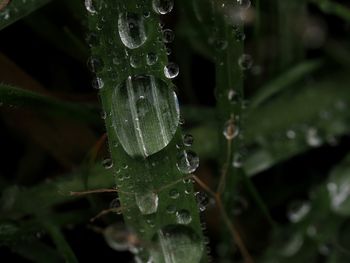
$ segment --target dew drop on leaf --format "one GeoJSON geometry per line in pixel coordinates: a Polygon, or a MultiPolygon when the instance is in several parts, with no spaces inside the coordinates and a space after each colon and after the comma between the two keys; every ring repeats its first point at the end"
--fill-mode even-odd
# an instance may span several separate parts
{"type": "Polygon", "coordinates": [[[153,52],[149,52],[146,56],[146,60],[147,64],[148,65],[150,66],[155,64],[158,60],[158,56],[157,54],[153,52]]]}
{"type": "Polygon", "coordinates": [[[114,90],[112,97],[112,115],[113,127],[122,146],[127,153],[133,157],[139,156],[146,157],[159,151],[166,147],[173,138],[179,124],[179,110],[178,101],[176,95],[170,86],[165,82],[150,75],[138,75],[131,76],[114,90]],[[160,136],[153,136],[157,134],[160,136]]]}
{"type": "Polygon", "coordinates": [[[203,245],[199,236],[193,229],[187,226],[181,225],[167,225],[158,231],[152,239],[153,242],[158,245],[156,248],[151,249],[151,254],[153,257],[154,262],[181,263],[189,262],[194,263],[198,263],[201,261],[203,250],[203,245]]]}
{"type": "Polygon", "coordinates": [[[106,169],[111,169],[113,166],[113,161],[109,158],[107,158],[103,160],[102,163],[103,167],[106,169]]]}
{"type": "Polygon", "coordinates": [[[172,188],[169,192],[169,194],[170,198],[175,199],[177,199],[180,195],[179,191],[178,190],[174,188],[173,190],[172,188]]]}
{"type": "Polygon", "coordinates": [[[192,220],[192,218],[190,212],[186,209],[181,209],[176,212],[176,217],[177,223],[182,224],[189,224],[192,220]]]}
{"type": "Polygon", "coordinates": [[[195,153],[191,151],[183,150],[178,154],[177,161],[177,166],[180,172],[185,173],[183,174],[188,174],[192,173],[198,168],[199,164],[199,158],[195,153]]]}
{"type": "Polygon", "coordinates": [[[157,194],[151,191],[148,191],[144,193],[136,193],[135,196],[136,203],[141,213],[145,215],[152,214],[156,212],[158,208],[158,202],[159,198],[157,194]]]}
{"type": "Polygon", "coordinates": [[[177,77],[179,73],[179,69],[178,65],[172,62],[169,63],[169,64],[164,67],[164,73],[167,78],[171,79],[177,77]]]}
{"type": "Polygon", "coordinates": [[[134,236],[135,234],[124,226],[125,225],[119,224],[113,224],[111,225],[110,225],[105,229],[103,233],[106,243],[113,249],[117,251],[125,251],[129,250],[131,245],[129,241],[130,236],[134,236]]]}
{"type": "Polygon", "coordinates": [[[251,68],[253,64],[253,60],[251,56],[252,55],[246,54],[242,54],[238,61],[238,63],[241,69],[243,70],[247,70],[251,68]]]}
{"type": "Polygon", "coordinates": [[[174,32],[170,29],[166,29],[162,31],[163,38],[163,42],[166,43],[170,43],[174,41],[174,32]]]}
{"type": "Polygon", "coordinates": [[[188,134],[185,134],[183,137],[183,141],[184,145],[190,147],[188,146],[192,146],[194,140],[192,135],[188,134]]]}
{"type": "Polygon", "coordinates": [[[171,12],[174,6],[174,4],[173,0],[153,0],[152,3],[153,10],[158,14],[159,14],[163,15],[168,13],[171,12]]]}
{"type": "Polygon", "coordinates": [[[93,4],[93,0],[85,0],[85,7],[88,12],[92,15],[96,14],[97,12],[93,4]]]}
{"type": "Polygon", "coordinates": [[[104,85],[104,83],[102,79],[98,77],[97,76],[94,80],[93,78],[92,85],[94,89],[102,89],[104,85]]]}
{"type": "Polygon", "coordinates": [[[118,30],[120,38],[123,44],[130,49],[135,49],[143,45],[147,41],[147,36],[144,21],[144,16],[135,13],[125,12],[119,15],[118,24],[118,30]]]}

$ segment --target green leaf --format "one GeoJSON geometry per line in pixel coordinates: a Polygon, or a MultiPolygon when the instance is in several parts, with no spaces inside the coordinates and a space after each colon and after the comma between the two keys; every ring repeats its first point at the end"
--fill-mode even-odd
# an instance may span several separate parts
{"type": "Polygon", "coordinates": [[[9,85],[0,83],[0,101],[1,105],[6,106],[24,107],[32,109],[38,111],[42,113],[57,116],[62,116],[68,118],[82,121],[87,122],[96,123],[98,117],[96,108],[90,105],[62,101],[53,97],[48,96],[40,94],[36,92],[23,89],[9,85]]]}
{"type": "Polygon", "coordinates": [[[10,3],[0,11],[0,30],[1,30],[15,22],[20,19],[30,14],[39,8],[50,2],[51,0],[13,0],[8,2],[10,3]]]}

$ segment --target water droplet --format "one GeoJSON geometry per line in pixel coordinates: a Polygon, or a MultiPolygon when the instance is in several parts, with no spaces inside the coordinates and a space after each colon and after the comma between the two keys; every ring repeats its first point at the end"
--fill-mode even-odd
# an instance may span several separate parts
{"type": "Polygon", "coordinates": [[[197,192],[195,195],[198,207],[201,212],[205,211],[207,206],[208,206],[209,202],[209,199],[207,194],[203,192],[197,192]]]}
{"type": "Polygon", "coordinates": [[[335,211],[342,213],[343,213],[349,210],[347,208],[350,203],[350,180],[348,176],[341,176],[337,175],[339,176],[332,179],[327,185],[327,189],[329,193],[331,204],[331,208],[335,211]]]}
{"type": "Polygon", "coordinates": [[[107,158],[103,160],[102,163],[102,164],[105,169],[109,169],[113,167],[113,163],[111,159],[109,158],[107,158]]]}
{"type": "Polygon", "coordinates": [[[164,67],[164,73],[167,78],[171,79],[177,77],[179,73],[179,69],[178,65],[172,62],[169,63],[169,64],[164,67]]]}
{"type": "Polygon", "coordinates": [[[110,202],[109,207],[112,208],[120,208],[121,206],[121,205],[119,197],[118,197],[114,199],[110,202]]]}
{"type": "Polygon", "coordinates": [[[183,136],[183,141],[184,145],[190,147],[188,146],[192,146],[194,140],[192,135],[188,134],[187,134],[183,136]]]}
{"type": "Polygon", "coordinates": [[[322,143],[322,139],[319,135],[318,130],[314,128],[309,128],[306,132],[306,141],[309,146],[314,147],[319,147],[322,143]]]}
{"type": "Polygon", "coordinates": [[[176,206],[174,205],[168,205],[166,208],[167,213],[172,214],[174,214],[176,211],[176,206]]]}
{"type": "Polygon", "coordinates": [[[199,236],[193,229],[188,226],[180,225],[167,225],[158,231],[152,239],[152,241],[158,246],[151,249],[151,254],[155,263],[156,262],[181,263],[189,262],[194,263],[199,263],[201,260],[204,248],[204,247],[199,236]]]}
{"type": "Polygon", "coordinates": [[[238,153],[234,153],[236,154],[233,157],[233,161],[232,163],[233,167],[237,168],[241,168],[243,165],[243,159],[242,154],[238,153]]]}
{"type": "Polygon", "coordinates": [[[93,0],[85,0],[85,7],[88,12],[92,15],[95,15],[97,13],[95,8],[93,4],[93,0]]]}
{"type": "Polygon", "coordinates": [[[192,218],[190,212],[186,209],[181,209],[176,212],[176,215],[177,223],[182,224],[189,224],[192,220],[192,218]]]}
{"type": "Polygon", "coordinates": [[[158,55],[156,53],[152,52],[151,52],[146,55],[146,59],[147,65],[151,66],[155,64],[158,60],[158,55]]]}
{"type": "Polygon", "coordinates": [[[251,68],[253,64],[253,60],[251,56],[252,55],[246,54],[242,54],[238,61],[238,63],[241,69],[243,70],[247,70],[251,68]]]}
{"type": "Polygon", "coordinates": [[[226,122],[224,127],[223,134],[227,140],[231,140],[237,137],[239,133],[239,129],[238,128],[235,124],[232,118],[226,122]]]}
{"type": "Polygon", "coordinates": [[[177,162],[177,166],[180,172],[185,173],[183,174],[188,174],[192,173],[198,168],[199,164],[199,158],[195,153],[191,151],[183,150],[178,155],[177,162]]]}
{"type": "Polygon", "coordinates": [[[176,131],[179,124],[179,110],[178,101],[176,95],[170,86],[165,82],[150,75],[136,75],[129,78],[115,89],[112,95],[112,113],[114,121],[113,126],[120,142],[124,149],[129,155],[146,157],[159,151],[166,147],[172,139],[176,131]],[[159,136],[154,136],[154,134],[159,134],[159,136]]]}
{"type": "Polygon", "coordinates": [[[162,31],[163,39],[162,39],[164,43],[169,43],[173,42],[173,41],[175,37],[174,32],[170,29],[166,29],[162,31]]]}
{"type": "Polygon", "coordinates": [[[87,62],[89,70],[94,73],[100,72],[103,68],[104,64],[103,64],[102,60],[99,59],[94,57],[90,57],[87,62]]]}
{"type": "Polygon", "coordinates": [[[135,49],[141,46],[146,42],[147,38],[146,30],[145,29],[144,20],[143,16],[142,16],[138,14],[127,12],[123,13],[122,12],[119,16],[118,23],[118,27],[119,35],[123,44],[130,49],[135,49]]]}
{"type": "Polygon", "coordinates": [[[141,213],[145,215],[152,214],[156,212],[158,208],[158,201],[159,199],[157,194],[151,191],[148,191],[144,193],[139,193],[135,194],[135,197],[136,203],[141,213]]]}
{"type": "Polygon", "coordinates": [[[251,1],[249,0],[237,0],[237,1],[240,5],[240,7],[246,10],[246,9],[250,8],[251,5],[251,1]]]}
{"type": "Polygon", "coordinates": [[[170,198],[175,199],[177,199],[180,195],[179,191],[176,189],[171,189],[169,192],[169,194],[170,198]]]}
{"type": "Polygon", "coordinates": [[[168,13],[171,12],[174,6],[174,4],[173,0],[153,0],[152,3],[153,10],[157,13],[163,15],[168,13]]]}
{"type": "Polygon", "coordinates": [[[95,89],[102,89],[104,85],[104,83],[102,79],[98,77],[97,77],[93,79],[92,83],[92,87],[95,89]]]}
{"type": "Polygon", "coordinates": [[[137,238],[135,234],[130,230],[125,227],[124,225],[118,224],[113,224],[111,225],[110,225],[105,229],[103,233],[105,240],[109,246],[113,249],[117,251],[125,251],[129,250],[132,245],[129,241],[131,236],[132,237],[136,240],[137,238]]]}
{"type": "Polygon", "coordinates": [[[89,46],[90,47],[94,47],[98,45],[99,43],[99,39],[97,34],[95,33],[90,33],[89,35],[88,33],[86,40],[89,46]]]}
{"type": "Polygon", "coordinates": [[[286,133],[287,138],[293,140],[291,139],[295,139],[296,135],[296,132],[293,130],[288,130],[286,133]]]}
{"type": "Polygon", "coordinates": [[[311,208],[311,206],[309,202],[301,201],[295,201],[289,205],[287,215],[288,219],[293,223],[297,223],[304,219],[305,217],[309,212],[311,208]]]}
{"type": "Polygon", "coordinates": [[[138,68],[141,66],[142,60],[141,62],[141,57],[140,57],[136,55],[132,55],[131,57],[130,55],[130,65],[134,68],[138,68]]]}

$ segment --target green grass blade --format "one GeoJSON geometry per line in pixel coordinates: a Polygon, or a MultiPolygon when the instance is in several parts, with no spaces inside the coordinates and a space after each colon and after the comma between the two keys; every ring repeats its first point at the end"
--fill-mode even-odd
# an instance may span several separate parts
{"type": "Polygon", "coordinates": [[[29,0],[25,1],[21,0],[11,0],[13,1],[9,1],[9,3],[5,8],[0,11],[0,30],[1,30],[15,22],[30,14],[41,7],[50,2],[52,0],[29,0]]]}
{"type": "Polygon", "coordinates": [[[48,114],[65,117],[77,120],[90,122],[91,123],[95,123],[99,119],[96,108],[86,104],[81,104],[62,101],[58,99],[32,91],[27,90],[5,84],[0,84],[0,91],[1,103],[3,106],[7,106],[24,107],[48,114]]]}
{"type": "Polygon", "coordinates": [[[286,88],[292,85],[301,80],[313,72],[320,68],[323,64],[323,62],[319,60],[312,61],[306,61],[299,64],[293,67],[268,83],[262,87],[260,89],[257,94],[254,95],[250,102],[249,109],[250,110],[257,108],[266,101],[273,96],[282,91],[286,88]]]}
{"type": "MultiPolygon", "coordinates": [[[[168,145],[163,144],[164,149],[158,148],[158,152],[148,155],[142,154],[153,141],[162,139],[162,133],[154,133],[162,123],[154,120],[160,113],[173,115],[163,119],[165,124],[170,120],[174,120],[173,106],[169,104],[172,100],[168,97],[157,93],[160,84],[163,91],[169,92],[172,88],[171,81],[165,77],[164,68],[168,62],[164,45],[161,41],[161,31],[159,27],[159,18],[153,10],[151,1],[127,0],[122,1],[106,0],[103,5],[90,6],[89,22],[91,33],[96,36],[91,50],[93,56],[92,60],[101,88],[100,95],[104,111],[106,112],[106,126],[110,150],[117,187],[120,191],[119,195],[123,209],[123,216],[127,225],[135,231],[140,239],[147,243],[151,243],[160,250],[155,251],[149,249],[156,261],[165,262],[165,258],[171,257],[180,262],[185,261],[184,256],[189,257],[188,262],[193,263],[199,262],[201,258],[205,261],[203,240],[197,205],[194,198],[192,182],[183,179],[189,177],[178,169],[177,164],[186,166],[186,173],[193,171],[192,166],[187,168],[188,158],[192,155],[185,151],[182,141],[182,137],[179,127],[168,145]],[[146,102],[153,99],[157,96],[163,100],[155,100],[155,111],[151,111],[152,107],[146,102]],[[185,252],[178,251],[177,242],[186,242],[185,252]],[[119,125],[121,121],[131,124],[130,129],[125,129],[119,125]],[[170,190],[177,192],[175,200],[168,194],[170,190]],[[151,121],[147,123],[149,128],[145,129],[144,122],[147,118],[151,121]],[[136,156],[129,149],[129,145],[140,156],[136,156]],[[127,113],[122,120],[120,113],[127,113]],[[118,99],[118,105],[113,98],[118,99]],[[161,243],[162,249],[158,247],[161,243]]],[[[146,250],[142,257],[148,257],[146,250]]]]}
{"type": "Polygon", "coordinates": [[[70,263],[77,263],[78,261],[74,253],[69,245],[66,240],[60,229],[58,227],[51,223],[46,221],[44,224],[45,227],[48,231],[52,239],[55,244],[57,249],[65,260],[65,262],[70,263]]]}

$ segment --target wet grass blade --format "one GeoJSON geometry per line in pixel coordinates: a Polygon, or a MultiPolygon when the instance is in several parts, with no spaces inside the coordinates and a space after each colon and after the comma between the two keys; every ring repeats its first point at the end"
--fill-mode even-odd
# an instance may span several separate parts
{"type": "Polygon", "coordinates": [[[0,13],[0,30],[1,30],[15,22],[32,13],[33,12],[46,4],[47,4],[52,0],[29,0],[25,1],[21,0],[14,0],[10,1],[1,1],[4,2],[8,2],[7,6],[2,7],[0,13]]]}
{"type": "MultiPolygon", "coordinates": [[[[151,1],[128,0],[122,1],[106,0],[104,5],[88,5],[90,33],[94,40],[91,46],[92,64],[97,75],[97,82],[100,86],[100,93],[103,109],[106,113],[106,127],[113,167],[109,167],[115,175],[116,185],[120,191],[119,195],[123,209],[123,216],[127,226],[135,231],[140,239],[157,246],[163,243],[161,253],[149,249],[156,261],[162,262],[169,256],[180,262],[186,261],[183,256],[192,258],[190,262],[198,262],[202,257],[205,262],[204,245],[198,209],[193,194],[193,186],[191,180],[184,180],[198,165],[198,159],[183,146],[181,132],[176,123],[172,124],[168,121],[177,121],[177,110],[174,104],[173,86],[170,79],[177,74],[176,66],[169,71],[164,67],[168,64],[166,52],[162,39],[158,16],[153,9],[151,1]],[[179,252],[176,247],[183,239],[187,239],[186,253],[179,252]],[[167,146],[163,136],[174,132],[176,131],[167,146]],[[162,146],[152,147],[163,140],[162,146]],[[163,128],[157,133],[160,123],[163,128]],[[169,191],[176,194],[173,197],[169,191]]],[[[141,256],[147,259],[149,254],[145,251],[141,256]]]]}

